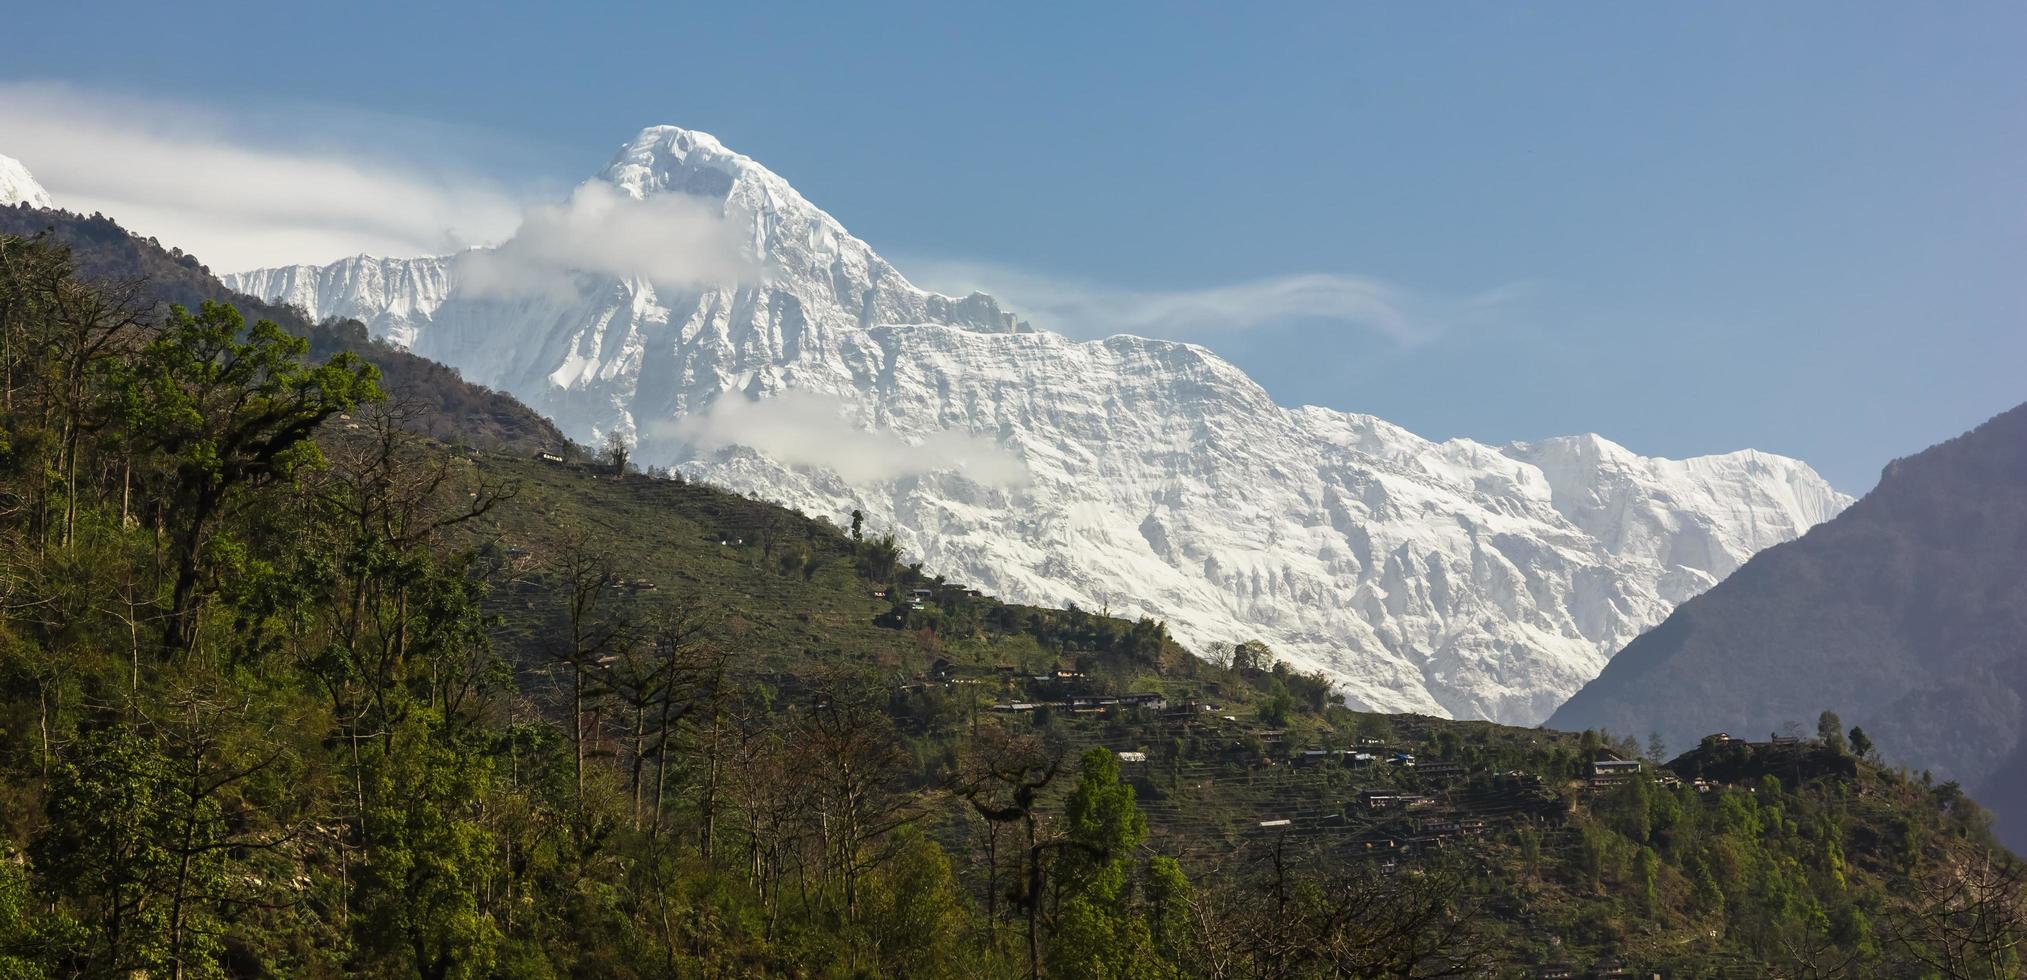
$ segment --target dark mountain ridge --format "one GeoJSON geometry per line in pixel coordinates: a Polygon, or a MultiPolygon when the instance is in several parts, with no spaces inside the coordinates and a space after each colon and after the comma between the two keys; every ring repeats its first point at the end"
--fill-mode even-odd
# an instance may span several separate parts
{"type": "Polygon", "coordinates": [[[1654,730],[1679,747],[1717,730],[1758,738],[1792,723],[1811,723],[1826,709],[1867,730],[1885,759],[1959,781],[2001,815],[2000,834],[2017,848],[2027,841],[2027,820],[2004,818],[2027,807],[2027,582],[2027,404],[2001,414],[1970,432],[1888,465],[1877,488],[1841,515],[1792,542],[1769,549],[1631,644],[1547,722],[1560,729],[1598,728],[1632,735],[1654,730]]]}
{"type": "Polygon", "coordinates": [[[569,442],[550,421],[508,394],[466,381],[455,369],[370,338],[364,325],[353,319],[313,323],[299,308],[264,302],[226,287],[193,255],[129,231],[107,216],[21,206],[0,207],[0,235],[43,236],[70,249],[74,266],[83,279],[98,282],[141,282],[143,295],[160,306],[181,305],[194,310],[205,300],[233,305],[249,320],[271,320],[291,333],[311,340],[313,355],[323,359],[342,351],[350,351],[380,369],[383,387],[407,409],[408,427],[440,440],[514,451],[560,450],[569,442]]]}

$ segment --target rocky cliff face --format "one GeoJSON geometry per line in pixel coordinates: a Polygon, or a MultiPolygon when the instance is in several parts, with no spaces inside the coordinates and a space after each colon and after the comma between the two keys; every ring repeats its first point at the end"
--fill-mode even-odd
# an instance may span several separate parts
{"type": "Polygon", "coordinates": [[[1680,461],[1643,458],[1594,435],[1500,448],[1459,439],[1437,444],[1370,416],[1278,405],[1239,369],[1199,346],[1124,336],[1086,343],[1028,329],[988,296],[947,297],[920,289],[772,172],[701,133],[658,126],[625,146],[599,180],[629,200],[696,199],[722,218],[742,257],[765,272],[738,286],[679,285],[656,277],[575,268],[569,290],[466,289],[484,252],[448,259],[352,259],[319,269],[262,270],[229,278],[235,288],[328,315],[359,316],[381,334],[523,398],[582,441],[619,433],[635,442],[635,458],[839,520],[856,508],[931,568],[1015,600],[1160,616],[1191,644],[1261,638],[1303,667],[1327,670],[1357,705],[1534,724],[1601,669],[1610,653],[1766,546],[1792,538],[1849,503],[1801,462],[1753,452],[1680,461]]]}

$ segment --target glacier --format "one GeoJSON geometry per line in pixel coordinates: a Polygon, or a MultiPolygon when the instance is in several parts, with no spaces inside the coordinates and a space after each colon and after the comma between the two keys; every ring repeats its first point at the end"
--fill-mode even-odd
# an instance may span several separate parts
{"type": "Polygon", "coordinates": [[[1300,669],[1324,671],[1354,706],[1534,725],[1601,670],[1612,653],[1762,549],[1797,536],[1851,503],[1801,461],[1751,450],[1684,460],[1643,457],[1594,434],[1499,446],[1462,439],[1434,442],[1370,415],[1278,404],[1245,373],[1200,345],[1125,335],[1086,342],[1031,328],[986,294],[952,297],[921,289],[769,169],[703,133],[667,126],[642,130],[596,179],[636,201],[677,193],[709,202],[765,277],[725,286],[684,285],[610,271],[573,270],[575,288],[514,294],[470,287],[467,263],[487,253],[411,258],[356,257],[328,265],[261,269],[226,277],[232,288],[324,316],[358,317],[376,334],[520,397],[577,439],[595,444],[615,433],[634,443],[634,459],[841,522],[855,508],[931,570],[1012,600],[1161,618],[1188,645],[1260,639],[1300,669]],[[797,423],[813,420],[889,442],[796,439],[797,423]]]}

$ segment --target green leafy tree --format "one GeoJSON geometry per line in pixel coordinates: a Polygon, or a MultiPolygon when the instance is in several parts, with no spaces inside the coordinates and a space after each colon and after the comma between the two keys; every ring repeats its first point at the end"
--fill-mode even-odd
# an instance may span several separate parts
{"type": "MultiPolygon", "coordinates": [[[[12,862],[0,861],[0,980],[39,980],[45,975],[33,956],[24,954],[41,943],[43,930],[37,929],[37,920],[45,920],[43,926],[58,925],[57,917],[43,915],[44,909],[37,909],[24,868],[12,862]]],[[[75,925],[65,920],[62,925],[75,925]]]]}
{"type": "Polygon", "coordinates": [[[1146,916],[1155,950],[1164,958],[1172,962],[1179,962],[1185,954],[1190,936],[1190,904],[1193,899],[1194,889],[1179,863],[1172,857],[1156,856],[1149,859],[1145,875],[1146,916]]]}
{"type": "Polygon", "coordinates": [[[1823,745],[1832,750],[1841,753],[1845,750],[1845,737],[1841,720],[1835,712],[1826,709],[1819,716],[1817,728],[1818,736],[1823,745]]]}
{"type": "Polygon", "coordinates": [[[947,855],[940,846],[912,826],[898,833],[893,856],[862,890],[859,927],[867,937],[882,976],[963,976],[966,956],[962,953],[962,935],[966,906],[947,855]]]}
{"type": "Polygon", "coordinates": [[[1231,668],[1240,671],[1265,671],[1274,664],[1275,658],[1271,650],[1265,643],[1255,640],[1250,640],[1238,644],[1233,648],[1231,656],[1231,668]]]}
{"type": "Polygon", "coordinates": [[[163,639],[168,649],[188,650],[196,643],[195,610],[205,549],[221,512],[242,492],[316,464],[323,458],[312,436],[322,421],[365,402],[381,399],[377,370],[345,352],[320,365],[304,363],[309,344],[265,319],[250,327],[232,306],[206,302],[195,315],[180,306],[171,307],[167,324],[140,354],[125,387],[126,415],[151,444],[173,463],[166,499],[176,516],[170,539],[174,586],[163,639]]]}
{"type": "Polygon", "coordinates": [[[1644,847],[1637,854],[1634,864],[1634,876],[1641,890],[1642,910],[1649,916],[1659,915],[1663,909],[1660,891],[1661,869],[1661,860],[1652,848],[1644,847]]]}
{"type": "Polygon", "coordinates": [[[1049,956],[1053,975],[1104,978],[1161,976],[1147,919],[1134,913],[1129,894],[1135,850],[1147,837],[1147,821],[1137,806],[1134,789],[1121,781],[1117,756],[1103,748],[1093,748],[1081,757],[1079,779],[1065,803],[1065,833],[1057,869],[1057,886],[1064,898],[1049,956]]]}
{"type": "Polygon", "coordinates": [[[857,559],[860,567],[867,578],[877,582],[887,582],[893,579],[900,566],[901,550],[891,533],[864,540],[859,546],[857,559]]]}
{"type": "Polygon", "coordinates": [[[429,980],[454,980],[488,976],[501,939],[497,923],[479,908],[481,886],[497,871],[498,843],[479,820],[488,768],[476,747],[463,744],[426,711],[418,711],[392,740],[393,749],[368,773],[370,805],[365,818],[371,857],[361,868],[355,938],[361,963],[373,970],[392,969],[429,980]]]}
{"type": "Polygon", "coordinates": [[[1261,701],[1256,713],[1261,724],[1276,727],[1285,726],[1292,714],[1294,706],[1292,698],[1285,692],[1273,693],[1261,701]]]}
{"type": "Polygon", "coordinates": [[[182,822],[175,776],[156,744],[128,726],[115,726],[89,736],[55,772],[46,809],[50,822],[32,850],[37,869],[65,896],[75,902],[91,935],[87,972],[104,975],[167,969],[171,963],[171,911],[165,886],[177,870],[178,857],[172,849],[182,822]]]}
{"type": "Polygon", "coordinates": [[[1108,750],[1093,747],[1080,758],[1080,777],[1065,803],[1065,852],[1057,873],[1059,885],[1068,895],[1089,895],[1102,902],[1115,902],[1121,897],[1128,880],[1128,867],[1133,851],[1147,836],[1147,823],[1136,802],[1134,788],[1121,781],[1118,757],[1108,750]]]}

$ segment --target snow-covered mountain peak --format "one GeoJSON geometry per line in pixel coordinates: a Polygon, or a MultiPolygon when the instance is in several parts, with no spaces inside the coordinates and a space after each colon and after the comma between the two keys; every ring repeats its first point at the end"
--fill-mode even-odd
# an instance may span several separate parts
{"type": "Polygon", "coordinates": [[[714,288],[668,288],[631,276],[581,276],[575,295],[506,301],[459,288],[459,262],[366,260],[229,277],[236,288],[367,321],[373,330],[523,399],[580,441],[629,434],[638,460],[839,520],[857,509],[931,569],[1019,601],[1161,617],[1188,644],[1261,638],[1301,668],[1325,670],[1356,705],[1535,724],[1601,669],[1610,653],[1767,545],[1793,537],[1849,503],[1800,462],[1751,452],[1678,461],[1644,457],[1594,435],[1499,447],[1461,438],[1436,443],[1377,417],[1318,407],[1284,408],[1238,367],[1198,345],[1126,335],[1085,342],[1024,329],[989,296],[949,297],[922,290],[773,172],[700,132],[655,126],[626,144],[600,178],[637,202],[676,192],[709,201],[769,274],[762,280],[714,288]]]}
{"type": "Polygon", "coordinates": [[[637,200],[674,192],[721,204],[724,219],[741,228],[747,257],[773,271],[777,289],[850,314],[862,328],[880,324],[938,323],[990,331],[1014,331],[1023,327],[991,297],[981,293],[956,298],[921,289],[825,211],[812,204],[784,178],[748,156],[732,150],[710,134],[671,125],[647,127],[621,148],[599,177],[637,200]]]}
{"type": "Polygon", "coordinates": [[[22,204],[38,208],[51,208],[55,205],[48,193],[34,178],[21,162],[11,157],[0,155],[0,206],[11,206],[22,204]]]}
{"type": "Polygon", "coordinates": [[[667,125],[646,128],[620,150],[597,178],[617,187],[635,200],[673,192],[724,204],[728,219],[743,214],[754,220],[760,259],[792,242],[812,248],[847,253],[856,260],[885,265],[866,244],[850,235],[839,222],[804,198],[788,181],[748,156],[733,151],[709,134],[667,125]],[[781,240],[783,231],[791,240],[781,240]]]}
{"type": "Polygon", "coordinates": [[[733,180],[744,177],[788,187],[787,182],[751,158],[732,151],[711,134],[665,125],[648,127],[621,148],[600,176],[638,198],[668,190],[723,199],[733,180]]]}

